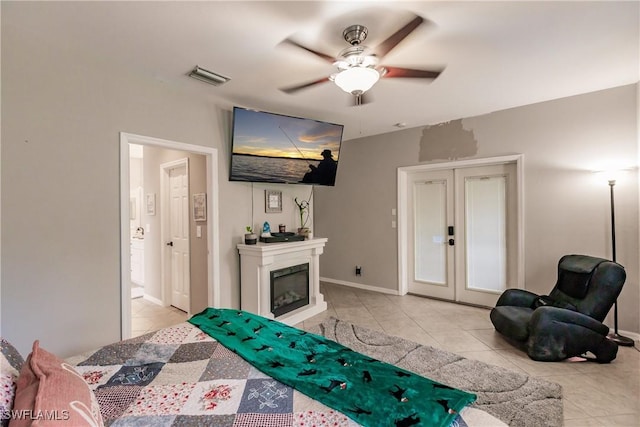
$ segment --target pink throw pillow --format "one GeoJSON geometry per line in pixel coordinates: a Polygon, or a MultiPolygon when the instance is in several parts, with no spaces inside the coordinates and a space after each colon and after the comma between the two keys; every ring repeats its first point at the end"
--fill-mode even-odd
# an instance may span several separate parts
{"type": "Polygon", "coordinates": [[[50,353],[39,347],[39,342],[35,341],[31,353],[22,368],[17,383],[14,405],[14,417],[10,423],[10,427],[19,426],[50,426],[54,425],[85,426],[102,426],[103,422],[95,396],[83,378],[67,363],[50,353]]]}

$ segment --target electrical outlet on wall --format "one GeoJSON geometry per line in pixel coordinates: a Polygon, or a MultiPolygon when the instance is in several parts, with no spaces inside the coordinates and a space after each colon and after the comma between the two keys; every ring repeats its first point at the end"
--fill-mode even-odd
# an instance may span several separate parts
{"type": "Polygon", "coordinates": [[[361,276],[362,274],[362,267],[360,266],[356,266],[355,268],[355,272],[356,276],[361,276]]]}

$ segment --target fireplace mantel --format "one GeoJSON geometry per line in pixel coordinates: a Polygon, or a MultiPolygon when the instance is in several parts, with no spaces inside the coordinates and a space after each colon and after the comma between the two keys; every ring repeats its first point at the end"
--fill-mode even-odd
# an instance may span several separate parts
{"type": "Polygon", "coordinates": [[[270,289],[270,271],[302,264],[309,263],[309,304],[278,317],[277,320],[290,325],[294,325],[326,310],[327,305],[319,288],[319,258],[327,241],[327,238],[314,238],[308,240],[292,242],[274,243],[260,243],[253,245],[239,244],[237,247],[240,254],[241,274],[241,309],[269,318],[275,318],[271,312],[270,289]]]}

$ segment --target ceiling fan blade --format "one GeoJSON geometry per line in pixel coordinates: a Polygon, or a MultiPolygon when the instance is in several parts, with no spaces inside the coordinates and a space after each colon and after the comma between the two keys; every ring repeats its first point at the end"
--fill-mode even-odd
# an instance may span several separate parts
{"type": "Polygon", "coordinates": [[[424,18],[417,16],[381,43],[373,50],[378,57],[381,58],[387,54],[405,38],[419,26],[424,22],[424,18]]]}
{"type": "Polygon", "coordinates": [[[442,70],[424,70],[395,67],[384,66],[386,73],[382,76],[385,78],[424,78],[435,79],[441,74],[442,70]]]}
{"type": "Polygon", "coordinates": [[[320,79],[313,81],[285,88],[281,88],[280,90],[286,93],[291,94],[303,89],[319,84],[329,81],[329,77],[325,77],[320,79]]]}
{"type": "Polygon", "coordinates": [[[336,61],[335,57],[334,57],[312,49],[307,47],[292,40],[287,38],[282,43],[291,45],[302,49],[315,55],[328,62],[332,64],[336,61]]]}

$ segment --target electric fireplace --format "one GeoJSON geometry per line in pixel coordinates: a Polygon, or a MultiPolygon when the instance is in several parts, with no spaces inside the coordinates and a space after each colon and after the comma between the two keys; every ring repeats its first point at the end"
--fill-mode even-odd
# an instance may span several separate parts
{"type": "Polygon", "coordinates": [[[309,304],[309,264],[302,264],[271,271],[270,276],[271,311],[276,318],[284,314],[309,304]]]}
{"type": "Polygon", "coordinates": [[[290,325],[295,325],[326,310],[327,305],[320,290],[319,259],[327,240],[327,238],[316,238],[278,243],[238,244],[240,256],[240,305],[241,309],[290,325]]]}

